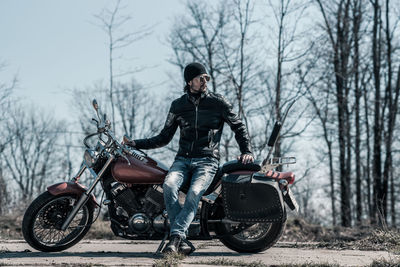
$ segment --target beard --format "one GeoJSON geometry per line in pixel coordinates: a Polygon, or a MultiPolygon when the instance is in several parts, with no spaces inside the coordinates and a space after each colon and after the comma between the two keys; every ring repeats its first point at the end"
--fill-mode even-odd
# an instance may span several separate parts
{"type": "Polygon", "coordinates": [[[205,84],[201,84],[196,90],[193,86],[193,84],[190,88],[192,92],[197,93],[201,93],[206,91],[207,89],[207,84],[203,83],[205,84]]]}

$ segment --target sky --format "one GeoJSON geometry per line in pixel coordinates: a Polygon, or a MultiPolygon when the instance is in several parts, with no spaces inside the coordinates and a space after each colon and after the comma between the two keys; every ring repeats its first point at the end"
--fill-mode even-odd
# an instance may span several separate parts
{"type": "MultiPolygon", "coordinates": [[[[108,64],[107,35],[98,25],[99,21],[93,16],[99,14],[105,8],[112,9],[117,1],[103,0],[37,0],[33,1],[23,0],[0,0],[0,62],[6,63],[6,68],[0,72],[0,80],[4,82],[11,81],[15,74],[18,78],[18,86],[15,94],[27,104],[31,104],[44,110],[51,112],[60,119],[67,119],[74,114],[70,107],[71,99],[69,91],[74,88],[86,88],[97,82],[108,82],[108,64]]],[[[166,61],[171,55],[171,50],[166,43],[166,39],[170,31],[175,17],[184,12],[184,2],[180,0],[148,0],[144,1],[132,0],[124,0],[122,4],[121,14],[132,16],[132,20],[126,23],[124,27],[124,33],[133,32],[144,26],[155,25],[151,35],[119,51],[123,58],[114,62],[117,70],[127,70],[145,66],[144,70],[134,75],[137,81],[151,87],[152,91],[165,92],[166,88],[161,85],[170,77],[166,73],[175,67],[166,61]]]]}

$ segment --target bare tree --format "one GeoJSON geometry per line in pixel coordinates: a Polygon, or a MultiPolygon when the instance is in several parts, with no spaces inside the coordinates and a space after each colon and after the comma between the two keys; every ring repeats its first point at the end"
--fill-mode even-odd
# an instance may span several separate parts
{"type": "MultiPolygon", "coordinates": [[[[16,75],[15,75],[12,80],[11,82],[0,82],[0,106],[3,113],[8,110],[10,103],[10,99],[11,95],[17,84],[18,80],[16,75]]],[[[5,62],[0,62],[0,72],[4,70],[6,66],[5,62]]],[[[1,116],[3,117],[0,117],[0,123],[5,117],[6,116],[1,116]]]]}
{"type": "MultiPolygon", "coordinates": [[[[390,1],[386,0],[385,16],[386,24],[385,28],[386,50],[386,60],[387,64],[385,94],[384,102],[387,107],[385,116],[387,124],[384,137],[385,149],[385,157],[383,175],[383,189],[382,187],[383,195],[383,212],[386,219],[388,218],[389,180],[391,185],[391,197],[392,203],[395,203],[394,198],[394,180],[392,174],[393,163],[392,152],[392,147],[397,115],[399,109],[400,77],[400,64],[398,67],[397,76],[397,80],[394,85],[393,82],[395,73],[393,69],[394,62],[393,57],[393,44],[394,33],[398,24],[395,22],[395,29],[391,28],[389,11],[390,13],[390,1]]],[[[393,227],[396,223],[395,208],[393,206],[391,216],[393,227]]]]}
{"type": "Polygon", "coordinates": [[[71,98],[70,102],[73,111],[75,115],[74,117],[78,118],[78,122],[82,131],[83,131],[83,136],[93,132],[96,128],[90,123],[92,118],[95,118],[95,113],[93,108],[91,104],[93,99],[97,100],[101,108],[101,112],[109,114],[107,108],[109,107],[108,102],[109,101],[107,87],[102,84],[101,82],[97,82],[92,85],[87,87],[83,89],[79,88],[75,88],[70,91],[71,98]]]}
{"type": "MultiPolygon", "coordinates": [[[[5,122],[8,116],[8,114],[12,101],[11,97],[14,90],[17,84],[17,76],[15,75],[11,82],[0,82],[0,110],[2,111],[2,115],[0,118],[0,155],[3,154],[7,144],[14,137],[10,133],[6,131],[5,122]]],[[[5,212],[9,202],[10,198],[7,188],[7,184],[3,172],[4,165],[0,157],[0,215],[5,212]]],[[[0,62],[0,73],[7,66],[4,62],[0,62]]]]}
{"type": "Polygon", "coordinates": [[[361,176],[361,132],[360,105],[361,97],[362,93],[360,83],[360,73],[359,69],[360,61],[359,44],[360,38],[359,36],[360,32],[360,28],[362,21],[362,12],[361,7],[362,5],[360,1],[356,0],[353,3],[352,13],[353,21],[354,52],[353,67],[354,76],[355,98],[355,126],[356,130],[355,137],[355,145],[356,185],[356,220],[358,224],[361,224],[362,214],[362,203],[361,176]]]}
{"type": "Polygon", "coordinates": [[[316,114],[320,124],[319,126],[322,128],[322,135],[328,150],[327,153],[329,161],[330,193],[331,206],[332,214],[332,224],[335,225],[337,224],[336,219],[337,215],[336,204],[335,178],[334,159],[334,144],[336,134],[334,129],[336,125],[333,123],[335,114],[334,112],[334,96],[332,91],[330,87],[331,83],[327,77],[330,76],[330,72],[326,73],[322,73],[323,77],[316,77],[317,80],[312,83],[307,84],[307,97],[308,101],[312,104],[313,110],[316,114]],[[319,82],[322,80],[324,82],[328,81],[325,86],[319,82]],[[318,87],[320,90],[313,91],[312,88],[318,87]],[[327,89],[321,89],[325,87],[327,89]],[[325,79],[322,78],[325,76],[325,79]]]}
{"type": "Polygon", "coordinates": [[[117,88],[115,93],[117,102],[116,105],[121,121],[123,132],[131,136],[136,136],[138,133],[137,128],[142,125],[142,124],[146,118],[141,118],[141,123],[138,119],[138,113],[139,109],[148,103],[151,103],[149,95],[143,92],[143,86],[133,80],[129,83],[117,83],[115,87],[117,88]]]}
{"type": "Polygon", "coordinates": [[[340,181],[341,203],[341,222],[343,226],[351,226],[351,214],[350,189],[351,181],[350,177],[351,169],[351,152],[349,100],[349,64],[351,43],[350,12],[350,0],[342,0],[337,3],[333,3],[333,7],[327,4],[317,0],[321,13],[324,19],[324,23],[325,29],[329,38],[334,58],[332,63],[335,73],[335,84],[338,121],[338,131],[340,167],[340,181]],[[330,10],[330,15],[326,12],[330,10]]]}
{"type": "Polygon", "coordinates": [[[39,112],[32,109],[29,112],[20,107],[14,107],[6,124],[5,128],[13,137],[7,144],[3,153],[1,153],[1,159],[4,163],[3,176],[15,182],[20,191],[22,201],[26,202],[31,199],[36,194],[44,190],[46,185],[46,181],[53,181],[57,179],[61,170],[60,165],[62,155],[58,154],[55,144],[58,137],[63,130],[59,123],[48,117],[46,117],[39,112]]]}
{"type": "Polygon", "coordinates": [[[374,135],[373,150],[373,165],[372,174],[374,183],[373,184],[374,193],[373,194],[373,215],[372,220],[375,221],[378,214],[378,209],[382,210],[382,202],[383,198],[382,183],[381,157],[382,151],[382,133],[383,129],[381,123],[381,74],[380,76],[381,68],[381,26],[381,8],[378,0],[374,1],[370,1],[373,7],[373,25],[372,48],[373,74],[375,95],[374,106],[374,122],[373,131],[374,135]]]}
{"type": "MultiPolygon", "coordinates": [[[[267,39],[263,40],[266,45],[270,44],[272,48],[268,52],[263,59],[263,64],[271,67],[267,68],[261,68],[259,75],[262,80],[261,85],[264,101],[261,111],[269,116],[268,120],[264,119],[265,129],[258,129],[257,133],[264,133],[264,141],[258,144],[261,151],[266,147],[269,133],[270,126],[273,121],[282,121],[283,117],[283,111],[290,102],[294,100],[298,100],[306,93],[305,78],[309,72],[302,67],[310,50],[313,46],[313,41],[307,38],[308,31],[307,26],[301,27],[298,25],[308,25],[307,16],[303,15],[307,12],[309,6],[307,2],[284,0],[279,1],[265,1],[266,14],[272,14],[271,18],[266,17],[264,21],[267,39]],[[273,55],[272,59],[269,55],[273,55]]],[[[296,102],[296,112],[290,114],[285,123],[285,125],[275,146],[274,156],[278,157],[290,150],[293,143],[285,140],[301,135],[312,121],[314,116],[306,118],[305,114],[308,106],[304,105],[301,100],[296,102]]]]}
{"type": "MultiPolygon", "coordinates": [[[[373,86],[374,92],[374,115],[373,132],[374,136],[373,147],[373,167],[372,174],[374,182],[374,187],[372,209],[372,221],[380,220],[381,225],[386,225],[388,217],[388,196],[392,194],[391,200],[394,201],[394,182],[391,177],[393,165],[392,152],[393,138],[396,127],[396,119],[398,111],[399,86],[400,70],[397,71],[397,79],[396,76],[395,64],[399,64],[398,60],[394,60],[398,57],[397,49],[394,47],[399,19],[397,17],[392,27],[390,12],[393,7],[388,0],[383,3],[378,0],[372,1],[370,1],[373,10],[372,39],[373,86]],[[389,195],[389,184],[391,188],[389,195]]],[[[395,214],[392,213],[392,224],[396,221],[395,214]]]]}
{"type": "Polygon", "coordinates": [[[134,70],[124,71],[117,73],[115,71],[115,60],[119,58],[115,56],[116,51],[129,46],[149,35],[153,26],[143,27],[135,32],[121,33],[122,28],[133,18],[129,15],[123,15],[119,13],[126,7],[121,6],[121,0],[117,0],[113,9],[104,8],[100,14],[95,16],[101,23],[99,26],[105,31],[108,37],[108,45],[109,61],[108,65],[109,69],[109,100],[110,98],[112,125],[115,130],[115,110],[114,87],[115,79],[130,74],[132,74],[140,70],[140,68],[134,70]]]}
{"type": "Polygon", "coordinates": [[[201,2],[191,0],[187,2],[186,8],[188,12],[184,15],[180,15],[176,20],[168,40],[174,53],[174,58],[168,60],[173,64],[179,67],[182,74],[185,65],[193,61],[202,62],[207,68],[212,79],[211,83],[213,92],[218,92],[221,82],[219,78],[223,67],[219,55],[219,41],[218,37],[222,34],[228,22],[228,18],[231,12],[225,3],[219,2],[217,7],[201,2]]]}

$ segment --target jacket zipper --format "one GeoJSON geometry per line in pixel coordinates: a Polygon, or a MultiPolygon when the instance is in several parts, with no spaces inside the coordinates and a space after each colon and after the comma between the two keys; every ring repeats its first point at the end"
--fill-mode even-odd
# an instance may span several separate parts
{"type": "MultiPolygon", "coordinates": [[[[195,140],[199,139],[198,138],[197,126],[198,116],[198,107],[199,103],[197,101],[194,103],[195,107],[195,130],[196,138],[195,140]]],[[[193,152],[194,141],[193,140],[191,147],[191,152],[193,152]]]]}

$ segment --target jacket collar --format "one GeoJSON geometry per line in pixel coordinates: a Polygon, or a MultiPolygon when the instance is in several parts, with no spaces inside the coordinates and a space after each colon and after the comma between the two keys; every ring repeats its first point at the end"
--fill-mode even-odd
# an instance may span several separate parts
{"type": "Polygon", "coordinates": [[[208,90],[204,91],[206,92],[202,92],[199,99],[197,99],[190,94],[188,90],[186,94],[187,95],[187,99],[194,104],[196,104],[196,100],[199,101],[200,101],[205,98],[205,97],[209,95],[208,90]]]}

